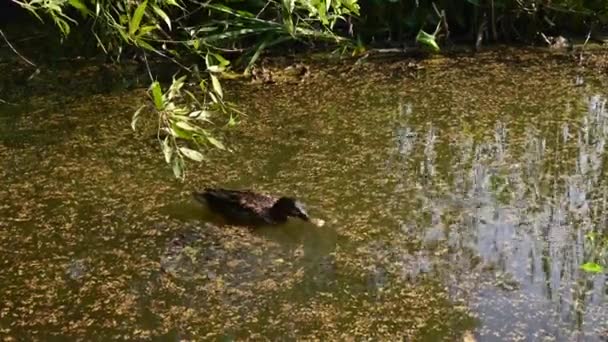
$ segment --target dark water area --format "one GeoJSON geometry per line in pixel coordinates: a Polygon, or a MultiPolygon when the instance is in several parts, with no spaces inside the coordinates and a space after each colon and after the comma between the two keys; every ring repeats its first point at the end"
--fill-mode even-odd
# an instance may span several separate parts
{"type": "Polygon", "coordinates": [[[35,84],[11,87],[0,107],[0,331],[3,340],[204,340],[349,339],[437,341],[574,341],[605,341],[608,337],[608,279],[605,272],[587,273],[580,266],[589,261],[605,265],[608,245],[597,242],[606,236],[607,182],[605,154],[608,125],[606,76],[578,68],[559,56],[518,52],[485,53],[474,57],[432,58],[415,67],[406,63],[364,63],[337,68],[311,66],[311,77],[298,84],[229,84],[226,90],[247,112],[240,125],[224,134],[223,139],[235,152],[208,151],[205,163],[188,165],[186,183],[174,180],[155,141],[130,130],[131,113],[141,104],[144,88],[121,86],[124,78],[103,76],[85,67],[53,73],[51,78],[62,81],[49,86],[44,71],[35,84]],[[313,214],[328,222],[322,229],[295,220],[280,228],[247,229],[215,225],[209,213],[191,198],[190,191],[208,186],[247,188],[299,197],[313,214]]]}

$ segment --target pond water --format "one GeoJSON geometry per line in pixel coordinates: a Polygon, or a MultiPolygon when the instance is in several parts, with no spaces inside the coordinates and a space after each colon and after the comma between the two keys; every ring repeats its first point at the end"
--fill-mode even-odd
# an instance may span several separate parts
{"type": "Polygon", "coordinates": [[[313,64],[311,77],[298,84],[259,85],[233,84],[227,89],[249,114],[222,138],[235,152],[209,151],[205,163],[188,165],[186,183],[177,182],[163,161],[156,142],[130,130],[130,117],[146,90],[124,86],[128,80],[85,66],[56,67],[28,83],[5,87],[0,97],[13,103],[0,104],[0,334],[3,340],[221,340],[326,339],[512,341],[606,341],[608,337],[608,276],[583,272],[579,266],[603,252],[586,237],[589,233],[606,234],[608,184],[605,149],[608,136],[606,78],[574,67],[559,55],[500,52],[471,57],[433,58],[414,66],[403,62],[370,63],[324,68],[313,64]],[[321,229],[295,220],[280,228],[247,229],[215,225],[207,211],[192,200],[190,191],[208,186],[247,188],[299,197],[313,215],[328,222],[321,229]]]}

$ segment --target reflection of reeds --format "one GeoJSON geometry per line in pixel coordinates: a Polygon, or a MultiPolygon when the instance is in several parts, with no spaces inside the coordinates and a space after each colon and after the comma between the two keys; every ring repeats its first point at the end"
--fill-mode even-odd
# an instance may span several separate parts
{"type": "MultiPolygon", "coordinates": [[[[452,248],[448,270],[449,278],[462,281],[461,277],[471,273],[470,264],[459,258],[472,251],[481,258],[484,269],[512,276],[518,287],[527,296],[539,296],[549,303],[559,322],[580,330],[586,326],[604,322],[597,321],[608,314],[603,298],[608,290],[605,281],[598,281],[580,269],[580,265],[597,255],[602,248],[585,242],[585,232],[606,232],[606,164],[604,155],[608,133],[608,114],[606,110],[606,98],[597,95],[586,98],[587,109],[578,120],[558,120],[548,123],[529,123],[519,136],[510,136],[510,128],[518,123],[513,120],[498,120],[493,128],[484,128],[487,132],[473,136],[465,133],[441,140],[443,132],[435,126],[429,125],[419,129],[419,136],[413,139],[416,130],[403,123],[397,131],[398,153],[408,153],[406,170],[418,170],[414,180],[402,180],[419,184],[420,210],[440,220],[423,220],[419,217],[402,219],[400,225],[418,228],[411,235],[424,236],[424,232],[439,227],[446,230],[445,243],[452,248]],[[447,163],[451,168],[440,167],[447,163]]],[[[437,269],[445,268],[445,259],[436,258],[437,269]]]]}

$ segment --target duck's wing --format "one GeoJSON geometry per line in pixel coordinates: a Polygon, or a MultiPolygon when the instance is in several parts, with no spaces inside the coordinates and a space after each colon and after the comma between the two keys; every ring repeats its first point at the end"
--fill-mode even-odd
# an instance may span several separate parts
{"type": "Polygon", "coordinates": [[[214,200],[221,201],[228,203],[238,203],[239,201],[238,195],[238,191],[222,189],[206,188],[202,194],[207,200],[212,201],[214,200]]]}
{"type": "Polygon", "coordinates": [[[232,190],[217,188],[214,189],[208,188],[194,197],[202,196],[209,202],[222,202],[227,205],[231,204],[237,206],[250,209],[257,211],[272,207],[276,201],[276,198],[265,194],[256,193],[249,190],[232,190]]]}
{"type": "Polygon", "coordinates": [[[268,195],[246,190],[247,191],[239,191],[236,195],[239,199],[239,203],[243,206],[259,212],[269,209],[276,203],[277,199],[273,197],[268,195]]]}

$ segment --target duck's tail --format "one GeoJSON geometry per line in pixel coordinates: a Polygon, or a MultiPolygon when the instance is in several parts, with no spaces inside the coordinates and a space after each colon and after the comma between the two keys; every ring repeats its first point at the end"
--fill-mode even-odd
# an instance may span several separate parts
{"type": "Polygon", "coordinates": [[[207,203],[207,198],[208,194],[207,191],[208,189],[203,190],[205,191],[194,191],[192,192],[192,196],[199,202],[204,204],[207,203]]]}

